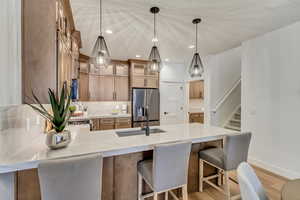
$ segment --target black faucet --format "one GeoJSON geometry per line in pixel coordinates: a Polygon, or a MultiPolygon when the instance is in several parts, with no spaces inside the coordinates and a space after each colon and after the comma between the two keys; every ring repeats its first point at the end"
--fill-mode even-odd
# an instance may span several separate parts
{"type": "Polygon", "coordinates": [[[145,107],[143,107],[143,112],[144,110],[143,114],[145,118],[146,116],[146,126],[141,129],[144,130],[146,135],[146,136],[150,136],[149,120],[149,117],[148,106],[145,107]]]}

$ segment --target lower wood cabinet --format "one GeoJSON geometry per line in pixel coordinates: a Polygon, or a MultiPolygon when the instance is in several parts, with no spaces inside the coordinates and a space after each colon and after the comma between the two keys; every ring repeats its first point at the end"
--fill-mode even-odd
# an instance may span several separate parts
{"type": "Polygon", "coordinates": [[[124,128],[131,128],[131,118],[129,117],[122,117],[118,118],[108,118],[92,119],[92,131],[105,130],[119,129],[124,128]]]}
{"type": "Polygon", "coordinates": [[[204,113],[189,113],[189,122],[192,123],[204,123],[204,113]]]}

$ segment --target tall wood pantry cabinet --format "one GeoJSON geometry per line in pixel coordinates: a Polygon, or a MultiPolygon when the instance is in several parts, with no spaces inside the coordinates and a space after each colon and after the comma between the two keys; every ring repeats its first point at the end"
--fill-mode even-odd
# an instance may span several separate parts
{"type": "Polygon", "coordinates": [[[80,35],[75,29],[71,8],[69,0],[22,0],[22,98],[23,102],[32,103],[32,102],[28,96],[31,96],[31,89],[41,101],[41,103],[48,103],[48,88],[50,88],[57,92],[60,90],[64,82],[67,82],[70,87],[72,78],[77,78],[77,71],[79,67],[78,59],[79,55],[79,49],[81,46],[80,35]]]}

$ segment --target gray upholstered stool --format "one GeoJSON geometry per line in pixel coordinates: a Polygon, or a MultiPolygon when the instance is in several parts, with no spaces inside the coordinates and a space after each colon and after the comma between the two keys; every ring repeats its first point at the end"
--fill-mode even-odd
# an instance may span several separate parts
{"type": "Polygon", "coordinates": [[[178,199],[175,195],[171,190],[173,189],[182,188],[183,200],[188,200],[187,187],[187,183],[188,167],[189,159],[191,148],[191,142],[180,142],[178,143],[171,143],[159,145],[155,146],[153,153],[153,160],[148,160],[142,161],[138,163],[138,199],[140,200],[152,196],[154,197],[154,200],[158,200],[158,194],[165,192],[165,199],[168,199],[168,190],[174,199],[178,199]],[[142,187],[143,179],[149,185],[153,192],[145,195],[142,194],[142,187]]]}
{"type": "Polygon", "coordinates": [[[236,170],[240,163],[247,161],[248,155],[248,151],[251,138],[251,133],[240,133],[242,134],[229,135],[224,138],[224,148],[213,148],[204,150],[199,152],[199,191],[202,192],[203,190],[203,182],[207,183],[215,188],[225,194],[226,200],[235,199],[239,199],[240,195],[235,196],[231,198],[230,191],[229,182],[229,178],[228,171],[236,170]],[[203,177],[203,172],[204,162],[218,169],[218,174],[207,177],[203,177]],[[225,179],[224,183],[226,188],[219,187],[221,186],[221,179],[223,175],[225,179]],[[218,177],[218,185],[217,185],[210,181],[210,180],[218,177]]]}
{"type": "Polygon", "coordinates": [[[101,155],[97,154],[93,154],[95,155],[83,156],[74,158],[53,160],[43,162],[39,164],[38,169],[39,180],[40,182],[42,200],[101,200],[101,187],[102,169],[103,161],[101,155]]]}

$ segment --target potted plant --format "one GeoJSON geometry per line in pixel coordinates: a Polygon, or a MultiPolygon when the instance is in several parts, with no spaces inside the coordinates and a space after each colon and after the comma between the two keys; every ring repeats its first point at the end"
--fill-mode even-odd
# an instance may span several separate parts
{"type": "Polygon", "coordinates": [[[70,110],[69,109],[71,101],[71,96],[65,86],[64,86],[61,91],[60,97],[57,97],[53,91],[53,90],[49,89],[48,92],[51,108],[52,112],[49,112],[40,102],[36,95],[32,91],[33,101],[37,104],[31,104],[25,103],[37,112],[44,118],[52,125],[52,129],[47,132],[46,143],[49,148],[53,149],[57,149],[65,147],[70,143],[71,139],[71,134],[69,130],[65,130],[67,124],[71,116],[70,110]]]}

